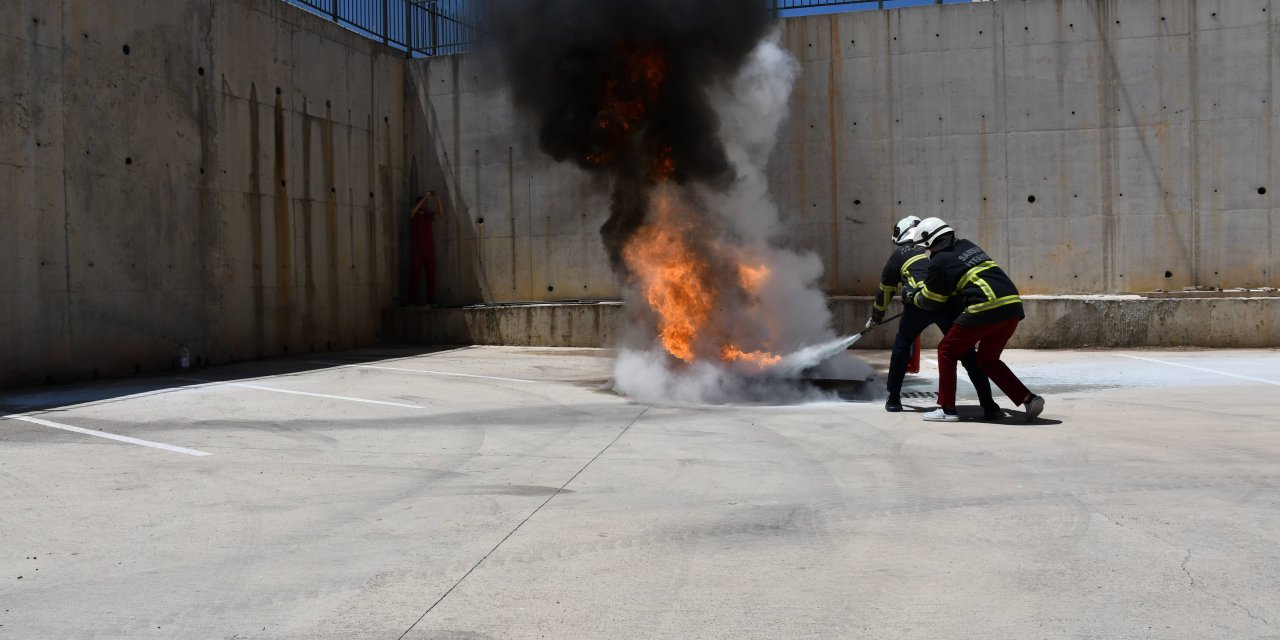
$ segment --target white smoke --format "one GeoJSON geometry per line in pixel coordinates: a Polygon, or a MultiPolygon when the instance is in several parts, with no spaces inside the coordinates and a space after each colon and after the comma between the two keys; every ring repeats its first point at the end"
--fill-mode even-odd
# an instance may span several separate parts
{"type": "MultiPolygon", "coordinates": [[[[812,252],[799,253],[782,247],[778,208],[770,196],[766,168],[778,137],[778,130],[787,115],[787,102],[800,67],[794,58],[779,46],[777,33],[760,43],[731,85],[713,89],[712,98],[720,119],[722,141],[738,178],[727,191],[700,189],[693,197],[705,204],[712,219],[719,224],[722,244],[736,247],[769,267],[770,274],[757,291],[759,309],[742,309],[734,321],[758,324],[780,356],[836,341],[826,299],[816,285],[823,272],[822,261],[812,252]]],[[[845,379],[868,379],[872,367],[842,352],[823,362],[821,348],[809,349],[819,356],[772,377],[753,364],[698,361],[688,365],[675,361],[649,334],[639,347],[622,347],[614,366],[614,389],[643,402],[687,404],[745,402],[783,403],[825,399],[830,395],[794,381],[800,370],[816,366],[823,375],[845,379]]],[[[628,289],[627,305],[645,304],[643,297],[628,289]]],[[[786,361],[792,365],[798,360],[793,356],[786,361]]]]}

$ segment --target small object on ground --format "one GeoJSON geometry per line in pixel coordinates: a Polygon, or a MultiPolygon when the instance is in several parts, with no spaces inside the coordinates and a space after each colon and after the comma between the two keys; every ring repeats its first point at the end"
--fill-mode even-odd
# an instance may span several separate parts
{"type": "Polygon", "coordinates": [[[901,402],[900,397],[896,396],[890,396],[886,401],[885,406],[885,410],[889,412],[901,412],[903,409],[901,402]]]}
{"type": "Polygon", "coordinates": [[[1026,411],[1026,420],[1029,422],[1036,418],[1043,410],[1045,402],[1044,398],[1033,393],[1025,402],[1024,407],[1026,411]]]}
{"type": "Polygon", "coordinates": [[[923,420],[927,421],[950,422],[955,422],[960,421],[955,409],[948,410],[941,408],[923,414],[923,420]]]}

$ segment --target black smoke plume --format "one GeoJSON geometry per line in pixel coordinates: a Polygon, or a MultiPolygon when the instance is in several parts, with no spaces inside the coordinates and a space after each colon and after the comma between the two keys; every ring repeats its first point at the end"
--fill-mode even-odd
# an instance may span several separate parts
{"type": "Polygon", "coordinates": [[[769,29],[772,19],[762,0],[494,0],[493,37],[517,106],[531,114],[537,122],[540,148],[555,159],[608,175],[612,183],[611,215],[600,231],[614,270],[623,273],[622,248],[646,219],[651,189],[660,181],[696,182],[715,187],[727,187],[735,176],[719,137],[719,126],[707,89],[731,80],[769,29]]]}

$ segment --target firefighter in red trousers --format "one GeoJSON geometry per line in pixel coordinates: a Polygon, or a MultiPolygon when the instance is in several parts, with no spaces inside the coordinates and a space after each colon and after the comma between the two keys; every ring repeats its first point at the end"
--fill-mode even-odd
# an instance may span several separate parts
{"type": "Polygon", "coordinates": [[[962,310],[938,346],[939,380],[938,409],[923,415],[926,421],[958,421],[955,405],[957,360],[976,345],[978,366],[1015,404],[1024,406],[1027,421],[1032,420],[1043,411],[1045,399],[1030,392],[999,357],[1024,314],[1018,291],[1007,275],[980,247],[966,239],[957,239],[951,227],[939,218],[927,218],[918,225],[916,235],[920,244],[930,251],[930,265],[923,284],[912,299],[922,309],[940,309],[953,298],[957,298],[962,310]]]}
{"type": "MultiPolygon", "coordinates": [[[[912,299],[927,274],[929,262],[925,249],[915,246],[915,236],[920,217],[908,216],[897,222],[891,234],[891,241],[898,246],[886,263],[881,276],[880,287],[867,328],[880,323],[899,287],[903,288],[903,308],[892,352],[887,379],[886,412],[902,412],[901,390],[917,337],[933,323],[945,336],[960,311],[956,304],[948,304],[937,310],[924,310],[913,304],[912,299]]],[[[1003,416],[1002,411],[993,399],[989,382],[978,365],[976,353],[970,348],[960,359],[968,373],[984,411],[984,420],[998,420],[1003,416]]]]}

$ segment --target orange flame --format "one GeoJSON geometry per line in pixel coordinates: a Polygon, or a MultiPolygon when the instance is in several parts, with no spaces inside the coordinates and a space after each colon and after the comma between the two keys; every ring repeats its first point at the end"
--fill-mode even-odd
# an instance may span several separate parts
{"type": "MultiPolygon", "coordinates": [[[[667,189],[659,188],[655,193],[652,222],[639,230],[624,248],[623,257],[650,307],[658,317],[658,338],[667,351],[684,362],[691,363],[697,359],[697,345],[711,339],[706,333],[720,293],[713,288],[710,260],[696,252],[687,239],[693,232],[691,226],[680,219],[680,212],[667,189]]],[[[760,350],[747,352],[727,342],[719,347],[718,355],[723,362],[746,362],[765,369],[778,363],[782,357],[760,350]]],[[[754,292],[770,274],[768,267],[741,262],[737,265],[739,285],[748,292],[754,292]]]]}
{"type": "Polygon", "coordinates": [[[745,263],[738,264],[739,276],[739,282],[744,289],[750,292],[754,292],[758,290],[763,281],[767,279],[770,274],[768,267],[764,265],[752,266],[745,263]]]}
{"type": "Polygon", "coordinates": [[[684,238],[685,229],[674,221],[671,202],[665,194],[659,194],[655,201],[657,221],[640,229],[624,249],[624,259],[637,279],[650,306],[659,316],[659,338],[668,352],[687,363],[694,360],[694,342],[709,317],[714,300],[714,293],[705,284],[710,265],[693,253],[684,238]]]}
{"type": "Polygon", "coordinates": [[[628,136],[639,129],[645,117],[660,98],[667,71],[667,60],[665,52],[657,46],[640,46],[624,42],[615,47],[615,54],[619,61],[618,75],[605,80],[595,121],[597,139],[603,150],[586,155],[586,160],[595,164],[604,164],[612,160],[628,136]]]}
{"type": "Polygon", "coordinates": [[[763,351],[744,352],[732,345],[727,345],[723,348],[721,356],[723,360],[727,362],[743,361],[753,363],[763,369],[776,365],[783,357],[763,351]]]}

